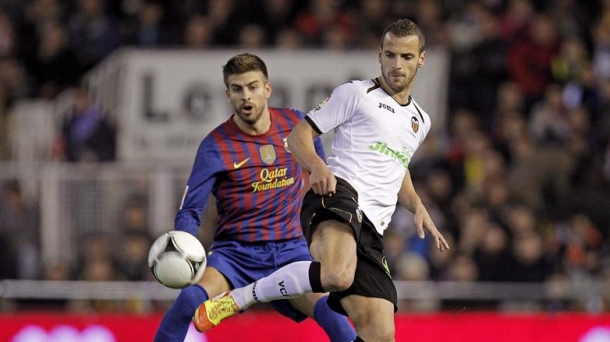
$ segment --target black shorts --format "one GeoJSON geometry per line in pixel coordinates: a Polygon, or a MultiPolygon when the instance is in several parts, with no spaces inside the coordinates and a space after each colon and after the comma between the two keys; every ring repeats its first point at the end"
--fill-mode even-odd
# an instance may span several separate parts
{"type": "Polygon", "coordinates": [[[387,261],[383,253],[383,237],[376,230],[374,226],[358,206],[358,195],[354,188],[346,181],[337,177],[336,193],[331,196],[321,196],[314,193],[310,189],[305,196],[301,214],[301,221],[304,234],[309,244],[312,236],[321,221],[336,220],[349,224],[353,228],[357,246],[357,265],[353,284],[347,290],[330,293],[328,304],[336,312],[347,315],[340,303],[341,299],[352,294],[385,299],[393,303],[395,311],[397,310],[397,292],[391,277],[387,261]]]}

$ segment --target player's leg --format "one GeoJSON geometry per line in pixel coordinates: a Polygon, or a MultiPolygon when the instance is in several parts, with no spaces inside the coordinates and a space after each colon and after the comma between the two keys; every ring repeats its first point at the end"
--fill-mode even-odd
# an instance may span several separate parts
{"type": "Polygon", "coordinates": [[[276,300],[293,298],[309,292],[322,293],[329,291],[339,291],[347,289],[353,281],[356,267],[356,245],[351,227],[337,221],[325,221],[320,223],[318,228],[314,234],[310,247],[311,253],[315,261],[300,261],[289,264],[245,287],[232,290],[230,294],[233,298],[238,308],[242,310],[255,303],[269,302],[276,300]]]}
{"type": "Polygon", "coordinates": [[[243,287],[234,288],[228,295],[206,301],[198,308],[193,320],[197,329],[204,332],[213,328],[223,320],[230,317],[247,308],[252,304],[294,298],[309,292],[324,293],[328,290],[346,290],[353,281],[356,265],[356,244],[353,231],[349,225],[334,221],[325,221],[320,223],[312,237],[311,249],[313,258],[321,261],[297,261],[281,268],[271,274],[243,287]],[[329,265],[326,269],[324,265],[329,265]]]}
{"type": "Polygon", "coordinates": [[[383,254],[383,239],[376,231],[373,225],[365,216],[361,226],[357,251],[357,263],[354,281],[347,290],[331,293],[328,300],[328,305],[335,311],[349,315],[360,338],[367,342],[376,341],[394,341],[395,328],[393,315],[397,308],[397,293],[385,258],[383,254]]]}
{"type": "Polygon", "coordinates": [[[387,300],[379,298],[367,297],[356,295],[350,295],[341,299],[341,304],[343,308],[348,314],[354,324],[359,337],[367,342],[395,342],[394,305],[394,304],[387,300]]]}
{"type": "Polygon", "coordinates": [[[309,250],[315,262],[296,262],[281,268],[270,275],[259,280],[243,288],[234,289],[231,293],[238,307],[242,309],[257,302],[267,302],[279,299],[286,299],[301,295],[308,292],[320,293],[346,290],[353,283],[356,270],[357,258],[357,245],[356,238],[359,234],[361,228],[362,214],[358,212],[358,205],[353,199],[353,194],[351,188],[346,188],[346,183],[341,183],[344,187],[338,187],[338,192],[330,198],[324,199],[320,196],[310,193],[306,196],[303,211],[304,217],[316,218],[315,222],[306,218],[302,224],[304,232],[309,238],[309,250]]]}
{"type": "Polygon", "coordinates": [[[357,246],[354,234],[354,229],[346,223],[334,220],[327,220],[319,223],[311,238],[310,250],[311,256],[320,264],[319,274],[314,274],[312,269],[310,276],[312,280],[319,277],[322,288],[327,292],[342,291],[350,287],[354,280],[357,262],[357,246]]]}
{"type": "Polygon", "coordinates": [[[315,261],[298,261],[283,267],[271,274],[242,288],[237,287],[224,297],[204,302],[198,309],[197,314],[193,319],[199,331],[207,331],[229,317],[257,302],[267,302],[275,300],[293,298],[308,292],[323,293],[330,291],[339,291],[347,289],[353,281],[357,261],[356,252],[357,248],[356,239],[359,233],[363,215],[358,206],[356,192],[346,181],[338,179],[336,194],[331,197],[319,196],[310,191],[305,197],[301,217],[303,231],[310,244],[310,251],[315,261]]]}
{"type": "MultiPolygon", "coordinates": [[[[324,293],[307,293],[303,295],[292,299],[272,302],[272,306],[280,313],[296,322],[300,322],[307,317],[314,319],[327,335],[332,342],[341,342],[352,341],[357,337],[353,327],[346,317],[331,310],[327,303],[328,294],[324,293]]],[[[274,258],[279,265],[286,265],[294,262],[303,261],[312,261],[311,255],[308,249],[308,245],[305,239],[297,239],[289,241],[274,243],[273,252],[274,258]]],[[[275,271],[270,268],[269,273],[275,271]]]]}
{"type": "Polygon", "coordinates": [[[193,316],[198,306],[206,300],[223,292],[230,290],[230,286],[226,279],[219,271],[212,267],[207,267],[199,283],[182,289],[174,302],[166,312],[155,335],[154,342],[169,342],[184,341],[193,316]]]}
{"type": "Polygon", "coordinates": [[[337,313],[331,309],[327,304],[328,295],[317,293],[306,293],[308,294],[288,300],[293,307],[316,321],[323,329],[328,336],[331,342],[349,342],[356,339],[356,333],[350,322],[348,321],[347,317],[337,313]]]}

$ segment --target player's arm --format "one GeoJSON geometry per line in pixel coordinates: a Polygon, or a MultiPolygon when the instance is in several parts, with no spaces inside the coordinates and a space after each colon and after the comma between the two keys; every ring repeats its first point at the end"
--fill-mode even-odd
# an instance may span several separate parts
{"type": "Polygon", "coordinates": [[[212,193],[208,197],[207,202],[205,208],[201,217],[201,227],[204,231],[207,230],[213,230],[218,224],[219,215],[216,204],[216,198],[212,193]]]}
{"type": "Polygon", "coordinates": [[[320,133],[313,129],[312,125],[306,120],[301,120],[294,128],[289,135],[287,141],[290,150],[293,156],[303,169],[310,172],[309,181],[312,190],[317,194],[324,195],[334,193],[336,184],[336,180],[334,176],[327,167],[325,161],[319,156],[314,143],[314,138],[318,137],[320,133]]]}
{"type": "Polygon", "coordinates": [[[435,241],[437,248],[442,251],[450,249],[446,241],[433,222],[427,210],[423,204],[420,197],[416,192],[411,179],[410,172],[407,170],[398,194],[398,202],[414,214],[414,219],[419,237],[424,239],[425,235],[425,229],[431,233],[435,241]]]}
{"type": "Polygon", "coordinates": [[[206,206],[207,201],[210,194],[218,173],[222,172],[223,166],[221,155],[212,139],[207,137],[201,144],[197,152],[191,174],[187,183],[181,203],[181,205],[176,215],[174,225],[176,230],[180,230],[188,232],[196,237],[201,223],[201,216],[206,206]]]}

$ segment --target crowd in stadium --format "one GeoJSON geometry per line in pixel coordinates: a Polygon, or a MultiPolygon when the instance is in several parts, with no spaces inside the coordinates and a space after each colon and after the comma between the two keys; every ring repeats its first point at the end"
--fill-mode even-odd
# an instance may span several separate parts
{"type": "MultiPolygon", "coordinates": [[[[453,249],[441,254],[426,241],[417,239],[410,213],[398,209],[385,236],[387,258],[395,280],[547,282],[610,281],[610,1],[538,0],[363,0],[357,1],[323,0],[296,1],[284,0],[249,1],[245,0],[171,1],[123,0],[0,0],[0,160],[11,161],[5,130],[13,102],[25,98],[53,98],[66,89],[77,86],[83,75],[115,50],[124,46],[209,50],[216,47],[294,49],[377,49],[380,34],[387,23],[399,17],[410,17],[424,28],[428,47],[443,47],[451,51],[447,135],[428,137],[409,167],[419,194],[453,249]]],[[[127,211],[123,255],[111,254],[111,242],[98,237],[90,239],[81,265],[28,265],[28,249],[39,248],[37,206],[23,201],[18,183],[5,184],[0,201],[0,278],[124,280],[151,280],[145,261],[151,237],[146,230],[147,207],[141,199],[134,198],[127,211]]],[[[105,127],[103,143],[94,156],[78,154],[78,144],[88,137],[57,146],[53,157],[74,162],[88,160],[113,161],[115,132],[111,122],[99,120],[105,127]]],[[[561,309],[588,310],[584,303],[553,303],[561,309]]],[[[94,112],[84,89],[78,110],[94,112]]],[[[402,309],[422,310],[416,303],[402,309]]],[[[601,306],[610,310],[610,301],[601,306]]]]}

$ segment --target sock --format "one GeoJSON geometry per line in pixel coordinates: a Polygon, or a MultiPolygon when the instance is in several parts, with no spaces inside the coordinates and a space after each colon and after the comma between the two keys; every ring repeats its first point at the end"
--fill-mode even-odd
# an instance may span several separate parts
{"type": "Polygon", "coordinates": [[[312,262],[308,272],[310,283],[312,288],[312,292],[317,293],[324,293],[326,292],[323,288],[321,280],[321,263],[316,261],[315,261],[313,262],[312,262]]]}
{"type": "Polygon", "coordinates": [[[167,342],[184,341],[193,316],[198,306],[210,297],[204,288],[198,285],[193,285],[183,289],[165,314],[154,338],[153,342],[167,342]]]}
{"type": "Polygon", "coordinates": [[[312,261],[301,261],[292,263],[279,269],[268,276],[261,279],[242,288],[238,288],[230,291],[239,309],[243,310],[255,303],[266,302],[281,299],[286,299],[296,297],[307,292],[312,292],[309,277],[309,269],[312,261]]]}
{"type": "Polygon", "coordinates": [[[352,342],[365,342],[363,339],[358,336],[356,336],[356,340],[355,338],[352,342]]]}
{"type": "Polygon", "coordinates": [[[331,342],[345,342],[357,340],[356,332],[345,316],[339,314],[331,309],[327,304],[328,296],[324,296],[317,301],[314,308],[314,320],[323,328],[330,339],[331,342]]]}

